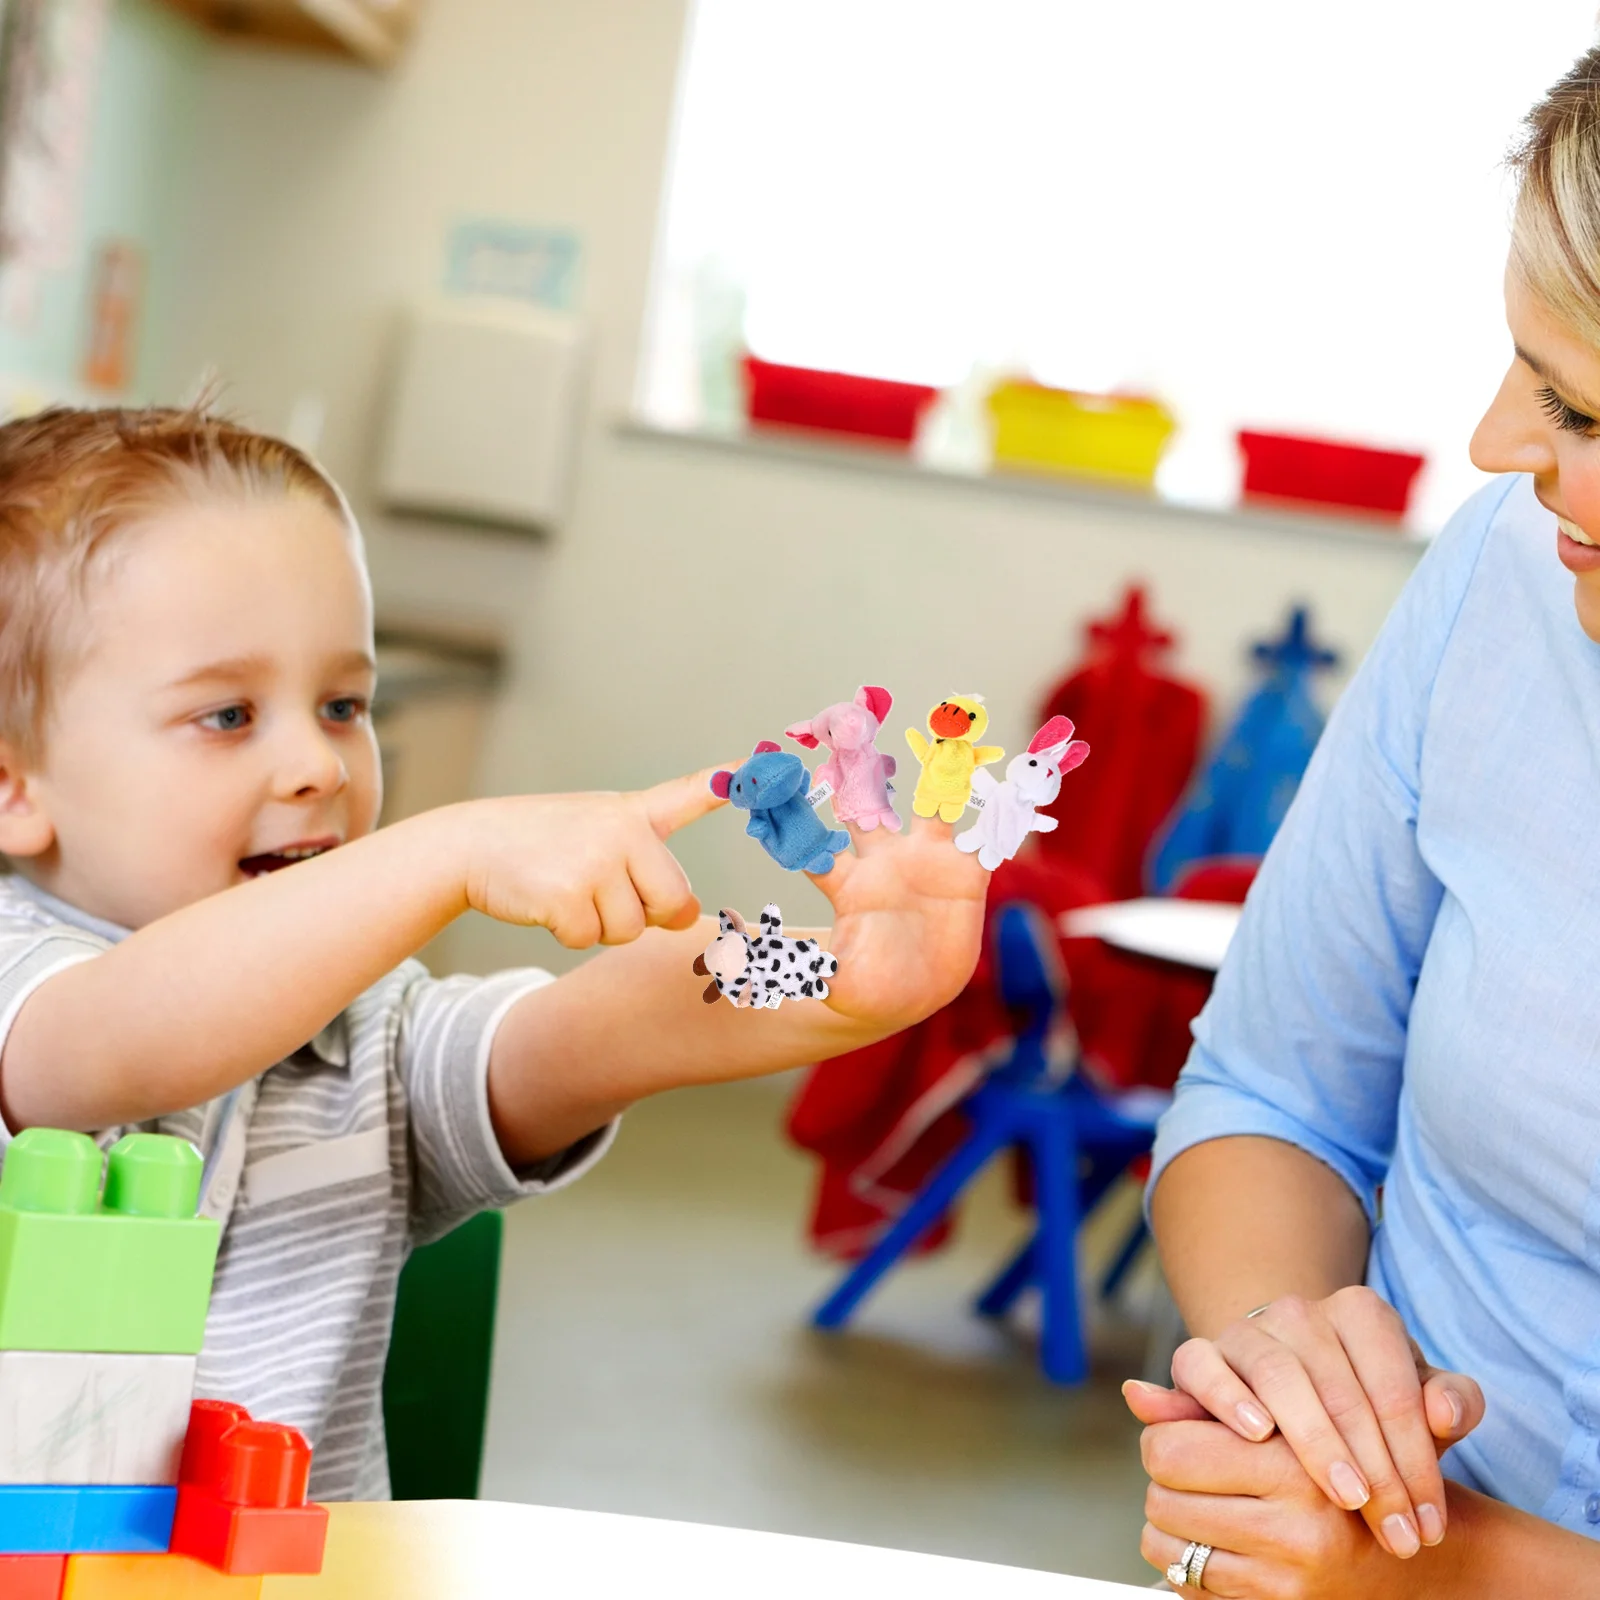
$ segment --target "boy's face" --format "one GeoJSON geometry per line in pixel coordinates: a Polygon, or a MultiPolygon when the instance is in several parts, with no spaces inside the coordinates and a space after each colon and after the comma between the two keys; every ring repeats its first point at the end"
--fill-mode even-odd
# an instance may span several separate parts
{"type": "Polygon", "coordinates": [[[29,879],[88,912],[135,929],[196,900],[372,831],[379,811],[382,782],[369,708],[374,686],[371,603],[367,579],[349,533],[332,511],[306,498],[288,497],[260,502],[221,501],[164,511],[123,533],[88,591],[85,655],[56,689],[41,760],[28,778],[29,798],[48,822],[49,845],[17,862],[29,879]]]}

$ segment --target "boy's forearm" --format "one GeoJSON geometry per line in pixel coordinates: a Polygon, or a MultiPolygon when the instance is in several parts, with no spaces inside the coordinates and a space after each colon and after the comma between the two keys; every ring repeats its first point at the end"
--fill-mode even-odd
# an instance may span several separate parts
{"type": "Polygon", "coordinates": [[[110,951],[49,978],[24,1002],[0,1055],[0,1109],[12,1129],[41,1124],[89,1129],[152,1117],[204,1102],[269,1067],[311,1038],[373,982],[419,948],[465,908],[465,878],[456,847],[461,807],[447,807],[394,825],[319,857],[196,902],[133,933],[110,951]]]}
{"type": "Polygon", "coordinates": [[[1198,1144],[1177,1157],[1163,1173],[1151,1198],[1152,1225],[1169,1285],[1190,1333],[1209,1338],[1257,1306],[1290,1293],[1317,1300],[1364,1279],[1369,1232],[1363,1209],[1344,1181],[1322,1162],[1285,1141],[1255,1136],[1232,1136],[1198,1144]]]}
{"type": "MultiPolygon", "coordinates": [[[[692,965],[718,931],[715,919],[704,919],[686,931],[651,930],[635,943],[606,952],[517,1002],[494,1037],[489,1070],[490,1111],[503,1151],[514,1168],[554,1154],[646,1096],[674,1087],[757,1076],[841,1054],[885,1036],[814,1001],[789,1001],[776,1010],[738,1009],[720,998],[713,1006],[702,1000],[706,980],[695,977],[692,965]]],[[[790,929],[791,936],[816,936],[809,930],[790,929]]]]}

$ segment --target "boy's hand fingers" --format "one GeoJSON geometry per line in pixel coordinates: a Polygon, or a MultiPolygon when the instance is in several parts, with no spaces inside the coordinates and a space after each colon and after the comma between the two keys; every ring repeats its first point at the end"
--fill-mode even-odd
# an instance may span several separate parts
{"type": "Polygon", "coordinates": [[[628,870],[634,891],[649,925],[678,931],[691,926],[700,916],[700,904],[681,865],[666,847],[658,844],[628,861],[628,870]]]}
{"type": "Polygon", "coordinates": [[[600,943],[610,946],[631,943],[642,935],[646,926],[645,910],[630,878],[624,875],[604,881],[594,893],[594,906],[601,926],[600,943]]]}
{"type": "Polygon", "coordinates": [[[671,779],[639,792],[648,819],[658,838],[665,839],[679,829],[728,803],[712,791],[711,781],[715,772],[732,768],[709,767],[698,772],[671,779]]]}

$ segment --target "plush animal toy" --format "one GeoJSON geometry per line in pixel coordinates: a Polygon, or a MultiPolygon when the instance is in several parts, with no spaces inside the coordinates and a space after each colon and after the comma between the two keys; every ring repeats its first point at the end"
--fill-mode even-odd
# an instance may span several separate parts
{"type": "Polygon", "coordinates": [[[735,772],[717,771],[710,780],[713,792],[751,813],[746,829],[782,867],[822,875],[832,870],[835,855],[849,846],[850,836],[842,829],[828,830],[807,802],[808,778],[801,760],[768,740],[757,744],[752,755],[735,772]]]}
{"type": "Polygon", "coordinates": [[[942,701],[929,714],[928,727],[935,739],[931,745],[919,730],[907,729],[906,739],[923,768],[913,796],[913,810],[919,817],[930,818],[937,815],[950,824],[959,819],[970,798],[973,774],[979,767],[997,762],[1005,756],[1002,748],[973,744],[988,728],[988,714],[979,695],[955,696],[942,701]]]}
{"type": "Polygon", "coordinates": [[[976,852],[981,865],[990,872],[1015,856],[1030,832],[1050,833],[1059,825],[1056,818],[1040,815],[1036,808],[1051,804],[1059,794],[1063,775],[1081,764],[1090,752],[1088,743],[1073,740],[1074,725],[1069,719],[1056,715],[1034,736],[1026,752],[1009,762],[1003,783],[981,769],[973,773],[973,796],[982,806],[976,824],[953,841],[958,849],[966,853],[976,852]]]}
{"type": "Polygon", "coordinates": [[[899,832],[903,825],[890,800],[887,780],[896,772],[896,761],[876,751],[875,739],[893,704],[887,689],[863,685],[852,702],[834,704],[806,722],[792,724],[784,734],[809,750],[826,745],[831,755],[812,775],[812,782],[831,786],[834,816],[839,823],[853,822],[865,832],[881,826],[899,832]]]}
{"type": "Polygon", "coordinates": [[[827,980],[838,972],[838,960],[810,939],[795,940],[783,936],[781,913],[775,904],[767,904],[760,916],[760,933],[752,938],[744,921],[736,911],[725,909],[719,912],[720,934],[694,964],[695,974],[711,978],[702,999],[714,1004],[719,995],[727,997],[736,1007],[777,1009],[783,999],[826,998],[829,992],[827,980]]]}

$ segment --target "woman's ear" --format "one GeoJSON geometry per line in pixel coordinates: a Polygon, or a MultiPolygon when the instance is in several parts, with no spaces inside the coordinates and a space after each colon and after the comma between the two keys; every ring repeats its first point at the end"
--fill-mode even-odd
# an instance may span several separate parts
{"type": "Polygon", "coordinates": [[[28,770],[15,747],[8,741],[0,740],[0,854],[16,858],[39,856],[51,847],[55,838],[53,823],[41,803],[34,775],[28,770]]]}

